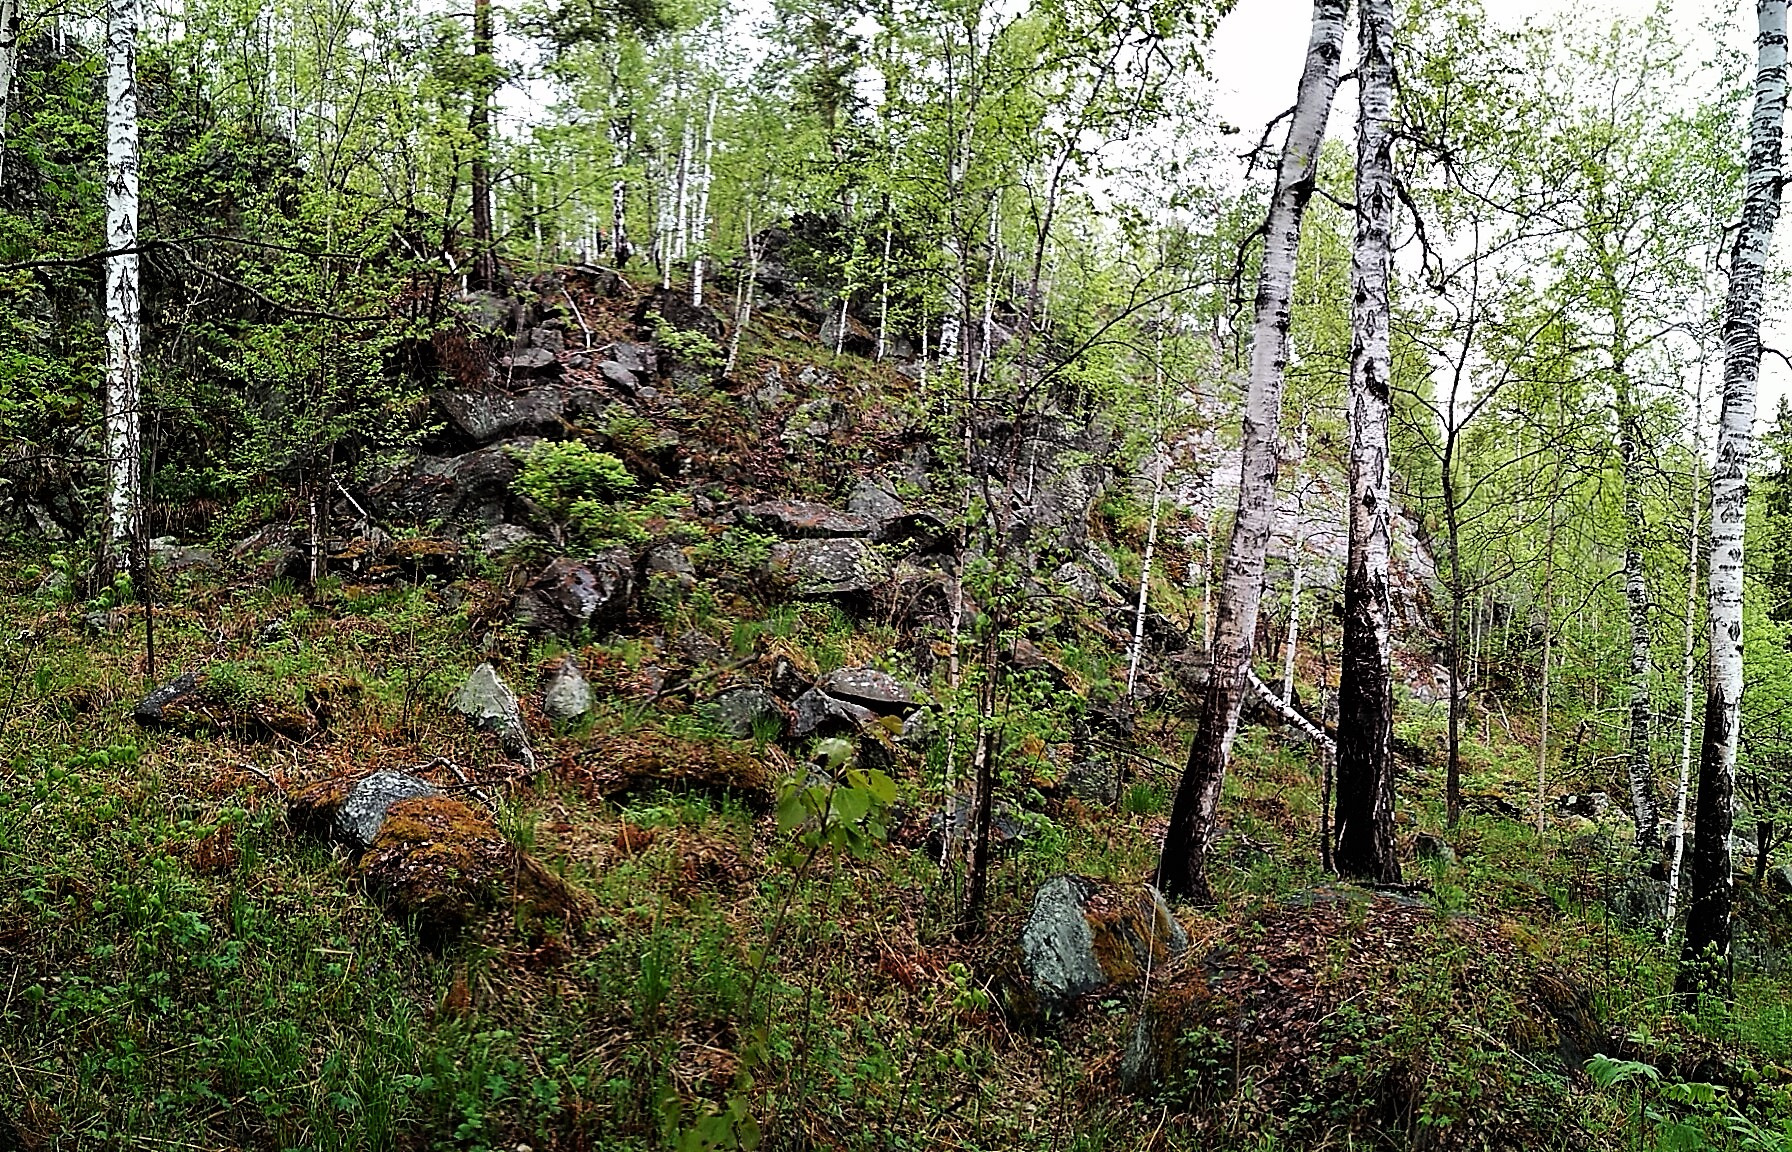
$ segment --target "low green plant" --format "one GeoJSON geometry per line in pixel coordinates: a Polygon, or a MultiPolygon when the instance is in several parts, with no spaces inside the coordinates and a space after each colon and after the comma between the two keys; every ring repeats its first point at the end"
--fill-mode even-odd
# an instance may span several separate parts
{"type": "Polygon", "coordinates": [[[576,441],[538,443],[516,455],[523,466],[511,487],[553,519],[555,531],[562,541],[592,548],[640,544],[649,539],[652,522],[673,520],[687,505],[687,497],[657,489],[641,494],[639,483],[619,458],[576,441]]]}

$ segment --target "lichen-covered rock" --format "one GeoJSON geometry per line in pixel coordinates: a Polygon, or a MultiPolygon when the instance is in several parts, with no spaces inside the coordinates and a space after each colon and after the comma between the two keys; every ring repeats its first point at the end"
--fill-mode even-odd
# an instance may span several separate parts
{"type": "Polygon", "coordinates": [[[716,694],[709,703],[711,714],[719,727],[739,739],[763,734],[774,739],[781,735],[786,723],[784,708],[771,693],[755,685],[744,685],[726,689],[716,694]]]}
{"type": "Polygon", "coordinates": [[[534,580],[517,595],[514,610],[515,621],[533,631],[571,637],[582,627],[596,622],[615,619],[626,611],[634,590],[634,568],[626,552],[617,548],[581,562],[563,557],[551,561],[534,580]]]}
{"type": "Polygon", "coordinates": [[[497,439],[525,433],[544,433],[557,429],[563,418],[564,402],[560,390],[550,387],[537,387],[514,393],[496,389],[450,390],[435,394],[435,402],[456,428],[475,444],[485,444],[497,439]]]}
{"type": "Polygon", "coordinates": [[[830,397],[823,397],[800,404],[787,421],[779,439],[786,447],[821,446],[849,430],[851,425],[850,416],[844,404],[830,397]]]}
{"type": "Polygon", "coordinates": [[[393,805],[403,800],[438,794],[438,790],[428,782],[407,773],[381,770],[356,782],[343,798],[333,817],[332,826],[335,838],[355,851],[364,851],[372,845],[393,805]]]}
{"type": "Polygon", "coordinates": [[[138,724],[148,726],[163,724],[172,718],[166,712],[171,706],[194,695],[199,690],[200,682],[198,675],[192,672],[186,672],[153,690],[138,703],[133,710],[133,717],[138,724]]]}
{"type": "Polygon", "coordinates": [[[517,457],[536,442],[528,437],[495,444],[456,456],[422,456],[371,488],[372,509],[392,520],[423,524],[438,523],[458,527],[495,524],[510,519],[517,502],[511,486],[521,468],[517,457]]]}
{"type": "Polygon", "coordinates": [[[816,687],[836,699],[846,701],[882,714],[904,715],[918,707],[916,696],[893,676],[874,668],[859,666],[838,669],[823,676],[816,687]]]}
{"type": "Polygon", "coordinates": [[[813,736],[851,734],[876,721],[876,715],[862,706],[837,699],[817,689],[811,689],[799,695],[792,705],[793,719],[791,737],[800,740],[813,736]]]}
{"type": "Polygon", "coordinates": [[[1152,966],[1162,964],[1186,950],[1189,938],[1155,889],[1147,885],[1117,886],[1078,876],[1060,876],[1047,881],[1037,891],[1032,912],[1022,932],[1020,946],[1024,978],[1043,1015],[1063,1013],[1078,997],[1099,989],[1130,985],[1152,966]]]}
{"type": "Polygon", "coordinates": [[[843,512],[823,504],[792,500],[771,500],[741,507],[738,518],[746,525],[791,538],[869,537],[873,529],[873,522],[866,517],[843,512]]]}
{"type": "Polygon", "coordinates": [[[543,691],[543,711],[552,719],[563,722],[570,722],[585,716],[593,708],[593,692],[575,658],[569,655],[563,658],[551,673],[543,691]]]}
{"type": "Polygon", "coordinates": [[[501,679],[491,663],[481,663],[457,692],[450,705],[452,710],[466,718],[475,728],[496,734],[506,753],[521,760],[533,771],[534,761],[517,697],[501,679]]]}
{"type": "Polygon", "coordinates": [[[800,597],[867,593],[884,582],[889,576],[889,566],[868,540],[860,538],[830,538],[791,541],[774,545],[771,551],[771,571],[789,580],[800,597]]]}

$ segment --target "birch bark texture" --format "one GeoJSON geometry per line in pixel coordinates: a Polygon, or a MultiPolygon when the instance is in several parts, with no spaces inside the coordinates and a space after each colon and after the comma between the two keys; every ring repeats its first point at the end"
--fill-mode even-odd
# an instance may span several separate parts
{"type": "Polygon", "coordinates": [[[1394,841],[1394,781],[1391,754],[1392,697],[1390,651],[1390,456],[1391,372],[1389,298],[1390,246],[1395,200],[1392,165],[1393,42],[1395,23],[1392,0],[1362,0],[1360,11],[1359,108],[1352,321],[1353,335],[1347,413],[1350,430],[1350,495],[1339,706],[1334,865],[1341,874],[1374,882],[1399,883],[1400,869],[1394,841]]]}
{"type": "Polygon", "coordinates": [[[1696,623],[1698,599],[1700,517],[1703,492],[1701,487],[1704,362],[1701,358],[1700,373],[1695,390],[1693,429],[1693,455],[1689,505],[1690,521],[1687,542],[1687,590],[1683,647],[1683,710],[1681,726],[1681,756],[1675,799],[1675,810],[1663,929],[1663,942],[1670,941],[1675,923],[1686,836],[1686,819],[1697,686],[1696,673],[1696,623]]]}
{"type": "Polygon", "coordinates": [[[19,43],[22,17],[20,0],[0,0],[0,182],[3,182],[9,106],[19,43]]]}
{"type": "Polygon", "coordinates": [[[1731,945],[1732,877],[1730,849],[1743,665],[1743,558],[1748,464],[1752,453],[1757,380],[1762,352],[1760,332],[1767,261],[1781,200],[1782,133],[1787,99],[1787,0],[1757,0],[1757,66],[1747,152],[1743,211],[1733,245],[1723,321],[1724,362],[1723,391],[1711,485],[1710,549],[1708,558],[1709,666],[1689,883],[1687,924],[1675,990],[1685,1001],[1721,988],[1731,945]]]}
{"type": "Polygon", "coordinates": [[[1643,563],[1642,444],[1631,386],[1626,381],[1621,387],[1619,407],[1621,461],[1626,528],[1624,582],[1631,634],[1630,673],[1630,745],[1626,762],[1635,826],[1635,844],[1639,850],[1653,849],[1659,838],[1659,807],[1655,794],[1652,749],[1653,694],[1651,672],[1652,645],[1649,594],[1643,563]]]}
{"type": "Polygon", "coordinates": [[[140,381],[141,345],[138,237],[139,175],[139,131],[134,55],[141,17],[140,0],[109,0],[107,12],[106,163],[107,248],[113,253],[105,260],[107,339],[107,371],[104,415],[108,470],[106,516],[108,562],[116,564],[124,552],[121,546],[136,534],[140,486],[140,381]]]}
{"type": "Polygon", "coordinates": [[[1212,835],[1227,763],[1236,732],[1259,609],[1279,464],[1276,444],[1281,394],[1287,365],[1293,275],[1302,221],[1314,188],[1319,152],[1338,82],[1349,0],[1315,0],[1310,38],[1288,134],[1279,162],[1264,233],[1264,250],[1254,310],[1250,372],[1241,429],[1241,476],[1237,512],[1224,565],[1211,652],[1211,672],[1198,710],[1195,736],[1176,797],[1157,874],[1158,886],[1170,896],[1210,901],[1204,856],[1212,835]]]}

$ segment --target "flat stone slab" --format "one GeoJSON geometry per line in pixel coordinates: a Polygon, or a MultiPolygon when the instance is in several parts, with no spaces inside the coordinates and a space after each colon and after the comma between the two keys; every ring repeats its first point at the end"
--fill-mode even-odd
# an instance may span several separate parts
{"type": "Polygon", "coordinates": [[[378,836],[390,808],[400,801],[416,797],[438,795],[438,789],[423,780],[407,773],[381,770],[356,783],[337,810],[334,819],[335,837],[356,851],[366,851],[378,836]]]}

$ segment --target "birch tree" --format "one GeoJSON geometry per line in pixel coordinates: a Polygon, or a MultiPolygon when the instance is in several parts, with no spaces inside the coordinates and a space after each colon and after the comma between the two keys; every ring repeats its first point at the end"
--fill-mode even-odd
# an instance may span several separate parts
{"type": "Polygon", "coordinates": [[[1263,231],[1264,249],[1253,319],[1249,378],[1241,431],[1241,478],[1237,512],[1224,565],[1208,682],[1198,710],[1195,738],[1177,791],[1157,876],[1159,885],[1170,895],[1210,900],[1204,855],[1212,836],[1226,767],[1236,733],[1260,602],[1279,463],[1276,445],[1281,394],[1287,363],[1293,273],[1303,215],[1312,194],[1322,140],[1337,86],[1348,0],[1315,0],[1309,45],[1263,231]]]}
{"type": "Polygon", "coordinates": [[[8,113],[16,65],[22,18],[20,0],[0,0],[0,184],[4,179],[8,113]]]}
{"type": "Polygon", "coordinates": [[[1356,192],[1357,235],[1353,263],[1353,339],[1347,412],[1350,426],[1349,513],[1339,705],[1334,865],[1344,875],[1380,882],[1399,882],[1400,870],[1393,835],[1394,787],[1391,745],[1393,707],[1390,656],[1390,455],[1391,375],[1389,297],[1390,239],[1394,215],[1392,156],[1393,41],[1395,24],[1392,0],[1362,0],[1360,13],[1359,116],[1356,192]]]}
{"type": "Polygon", "coordinates": [[[1689,885],[1687,926],[1675,989],[1684,1000],[1719,988],[1730,952],[1732,891],[1730,848],[1742,683],[1744,525],[1748,492],[1747,471],[1754,446],[1753,423],[1762,346],[1760,333],[1769,249],[1780,209],[1783,123],[1787,98],[1787,0],[1757,0],[1757,68],[1747,150],[1743,211],[1731,251],[1729,284],[1723,315],[1724,371],[1716,453],[1711,479],[1711,537],[1708,556],[1709,661],[1689,885]]]}
{"type": "Polygon", "coordinates": [[[139,395],[141,348],[138,240],[139,173],[139,134],[136,83],[136,44],[141,15],[139,0],[109,0],[106,39],[107,76],[106,128],[107,259],[105,264],[107,349],[105,435],[108,466],[106,512],[106,552],[109,564],[116,568],[123,545],[136,535],[140,490],[140,404],[139,395]]]}

